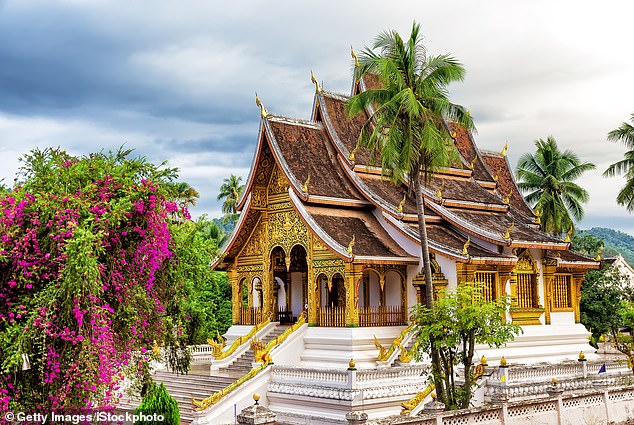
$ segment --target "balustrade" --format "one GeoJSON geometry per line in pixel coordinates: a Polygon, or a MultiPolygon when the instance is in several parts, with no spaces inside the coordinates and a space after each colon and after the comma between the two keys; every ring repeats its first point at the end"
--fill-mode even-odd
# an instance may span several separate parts
{"type": "Polygon", "coordinates": [[[345,327],[346,323],[345,316],[345,307],[323,307],[318,310],[317,318],[319,326],[330,327],[345,327]]]}
{"type": "Polygon", "coordinates": [[[263,309],[255,307],[251,308],[247,307],[241,307],[240,312],[240,325],[255,325],[259,323],[263,322],[264,318],[263,309]]]}
{"type": "Polygon", "coordinates": [[[363,327],[382,326],[400,326],[406,324],[404,312],[401,306],[368,306],[359,308],[359,326],[363,327]]]}

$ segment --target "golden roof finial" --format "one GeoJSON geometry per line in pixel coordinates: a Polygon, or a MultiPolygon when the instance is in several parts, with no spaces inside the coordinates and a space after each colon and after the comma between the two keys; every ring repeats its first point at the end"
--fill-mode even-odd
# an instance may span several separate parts
{"type": "Polygon", "coordinates": [[[494,182],[498,182],[499,178],[499,173],[497,173],[492,177],[494,181],[494,182]]]}
{"type": "Polygon", "coordinates": [[[359,145],[358,142],[354,149],[350,153],[348,157],[350,161],[354,161],[355,159],[355,154],[359,148],[359,145]]]}
{"type": "Polygon", "coordinates": [[[507,151],[509,146],[508,147],[508,142],[506,142],[505,145],[502,150],[500,154],[503,158],[504,157],[507,155],[507,151]]]}
{"type": "Polygon", "coordinates": [[[346,250],[346,251],[348,254],[352,254],[353,252],[353,248],[355,244],[355,235],[353,235],[353,236],[346,250]]]}
{"type": "Polygon", "coordinates": [[[535,217],[534,222],[536,224],[541,224],[541,213],[539,209],[536,209],[534,213],[535,217]]]}
{"type": "Polygon", "coordinates": [[[514,220],[511,225],[507,228],[503,236],[504,239],[510,239],[510,233],[513,229],[515,225],[514,220]]]}
{"type": "Polygon", "coordinates": [[[467,166],[470,170],[474,170],[476,159],[477,161],[477,153],[472,160],[467,166]]]}
{"type": "Polygon", "coordinates": [[[398,213],[402,213],[403,212],[403,208],[406,201],[406,194],[404,194],[403,198],[398,205],[396,210],[398,213]]]}
{"type": "Polygon", "coordinates": [[[255,94],[256,96],[256,100],[255,98],[256,104],[259,108],[260,107],[261,112],[261,116],[264,118],[268,116],[269,113],[262,103],[258,96],[257,91],[255,94]]]}
{"type": "Polygon", "coordinates": [[[505,198],[504,197],[503,203],[507,205],[510,204],[510,198],[512,194],[512,190],[510,191],[509,191],[505,198]]]}
{"type": "Polygon", "coordinates": [[[316,90],[317,94],[318,93],[322,92],[322,88],[319,83],[316,79],[312,70],[311,71],[311,82],[315,84],[316,90]]]}
{"type": "Polygon", "coordinates": [[[468,249],[471,243],[470,236],[469,234],[468,237],[463,247],[461,254],[464,255],[468,255],[468,249]]]}
{"type": "Polygon", "coordinates": [[[359,67],[360,65],[359,59],[358,58],[354,51],[353,47],[351,45],[351,55],[355,62],[355,67],[359,67]]]}
{"type": "Polygon", "coordinates": [[[603,248],[604,247],[600,248],[595,258],[595,261],[601,261],[601,256],[603,248]]]}
{"type": "Polygon", "coordinates": [[[302,192],[304,193],[308,193],[308,186],[310,182],[310,173],[309,173],[306,180],[305,181],[302,188],[302,192]]]}
{"type": "Polygon", "coordinates": [[[436,198],[437,196],[440,200],[444,199],[442,197],[442,189],[444,189],[444,179],[442,179],[441,185],[438,189],[436,193],[436,198]]]}
{"type": "Polygon", "coordinates": [[[457,134],[458,133],[454,130],[453,129],[450,133],[451,138],[454,139],[456,138],[457,134]]]}

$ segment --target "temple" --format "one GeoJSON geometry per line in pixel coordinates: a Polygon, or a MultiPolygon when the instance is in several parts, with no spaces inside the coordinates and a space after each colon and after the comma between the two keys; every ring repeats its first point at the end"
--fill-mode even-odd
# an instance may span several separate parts
{"type": "MultiPolygon", "coordinates": [[[[349,118],[344,111],[348,96],[325,91],[313,78],[316,88],[310,121],[270,114],[260,100],[261,123],[252,167],[237,209],[241,211],[235,230],[213,267],[227,271],[232,287],[233,325],[227,334],[228,344],[265,321],[294,324],[300,316],[307,321],[296,355],[273,357],[276,367],[339,368],[345,371],[352,357],[357,368],[374,368],[394,365],[387,348],[397,340],[396,348],[405,351],[411,306],[425,302],[425,285],[421,269],[415,197],[405,183],[396,186],[384,177],[369,151],[358,145],[359,130],[370,115],[349,118]]],[[[504,147],[500,153],[478,149],[471,133],[454,124],[449,128],[460,158],[450,167],[438,170],[424,189],[425,218],[431,254],[434,290],[451,289],[464,282],[481,282],[485,298],[511,297],[506,319],[522,326],[524,331],[513,343],[499,349],[480,348],[478,355],[524,363],[576,359],[581,349],[591,353],[585,328],[580,324],[580,291],[586,270],[598,267],[600,263],[571,251],[569,241],[558,239],[539,230],[540,216],[527,205],[518,190],[504,147]]],[[[318,407],[314,397],[301,402],[301,382],[274,380],[288,372],[276,369],[266,394],[269,405],[292,415],[294,405],[298,411],[335,412],[342,404],[318,407]]],[[[398,396],[376,397],[375,415],[389,411],[385,399],[401,402],[420,390],[410,388],[398,396]]],[[[377,85],[372,76],[354,80],[351,95],[377,85]]]]}

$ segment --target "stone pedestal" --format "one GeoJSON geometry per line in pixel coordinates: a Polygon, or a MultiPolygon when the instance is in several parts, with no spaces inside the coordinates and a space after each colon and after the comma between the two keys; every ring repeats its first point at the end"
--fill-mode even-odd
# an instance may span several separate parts
{"type": "Polygon", "coordinates": [[[349,425],[361,425],[366,423],[368,419],[368,417],[367,413],[359,411],[353,411],[346,414],[345,417],[349,425]]]}
{"type": "Polygon", "coordinates": [[[257,404],[255,404],[244,409],[241,413],[237,415],[237,420],[239,424],[252,425],[274,425],[277,419],[277,415],[267,407],[257,404]]]}
{"type": "Polygon", "coordinates": [[[425,414],[436,415],[442,413],[445,409],[445,404],[436,400],[434,397],[430,402],[426,403],[423,408],[423,413],[425,414]]]}

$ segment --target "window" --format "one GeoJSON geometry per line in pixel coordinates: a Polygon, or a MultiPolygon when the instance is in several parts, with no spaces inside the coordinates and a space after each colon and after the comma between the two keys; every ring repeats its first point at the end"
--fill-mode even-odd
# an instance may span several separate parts
{"type": "Polygon", "coordinates": [[[532,308],[536,307],[535,299],[537,294],[535,286],[535,274],[530,273],[519,273],[517,276],[517,287],[518,307],[523,308],[532,308]]]}
{"type": "Polygon", "coordinates": [[[475,282],[482,284],[482,295],[485,301],[494,301],[497,295],[496,292],[496,286],[497,274],[496,272],[482,271],[477,271],[475,274],[475,282]]]}
{"type": "Polygon", "coordinates": [[[556,274],[554,279],[552,295],[553,299],[553,310],[560,309],[568,309],[572,307],[571,296],[571,275],[567,274],[556,274]]]}

